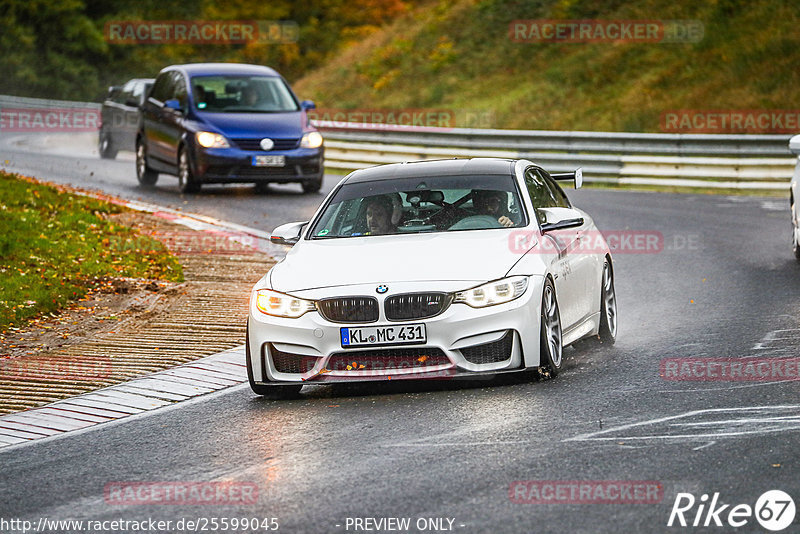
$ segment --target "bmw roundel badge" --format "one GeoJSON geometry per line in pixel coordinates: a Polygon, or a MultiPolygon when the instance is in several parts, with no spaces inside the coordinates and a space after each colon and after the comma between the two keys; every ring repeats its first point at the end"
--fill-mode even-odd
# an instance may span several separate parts
{"type": "Polygon", "coordinates": [[[388,290],[388,286],[381,284],[383,285],[379,285],[376,289],[377,293],[382,294],[386,293],[388,290]]]}

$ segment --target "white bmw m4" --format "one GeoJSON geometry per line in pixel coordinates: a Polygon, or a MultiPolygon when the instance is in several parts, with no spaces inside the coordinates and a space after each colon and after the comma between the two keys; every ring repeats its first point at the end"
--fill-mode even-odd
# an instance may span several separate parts
{"type": "Polygon", "coordinates": [[[531,161],[481,158],[392,164],[351,172],[331,191],[311,221],[283,224],[272,233],[272,242],[292,246],[284,260],[278,263],[254,286],[250,299],[246,347],[249,382],[255,394],[282,397],[296,395],[304,384],[475,376],[539,368],[552,377],[562,369],[562,348],[582,338],[594,336],[613,344],[617,331],[617,313],[611,254],[604,239],[587,213],[573,207],[556,180],[571,180],[578,188],[582,180],[581,171],[552,176],[531,161]]]}

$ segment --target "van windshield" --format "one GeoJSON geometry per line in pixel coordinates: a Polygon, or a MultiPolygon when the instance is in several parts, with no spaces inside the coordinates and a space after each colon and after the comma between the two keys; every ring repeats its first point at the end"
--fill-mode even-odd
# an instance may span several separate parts
{"type": "Polygon", "coordinates": [[[247,76],[217,75],[215,76],[195,76],[191,78],[193,101],[195,108],[200,111],[211,112],[236,113],[268,113],[298,111],[300,107],[294,96],[281,78],[273,76],[247,76]]]}

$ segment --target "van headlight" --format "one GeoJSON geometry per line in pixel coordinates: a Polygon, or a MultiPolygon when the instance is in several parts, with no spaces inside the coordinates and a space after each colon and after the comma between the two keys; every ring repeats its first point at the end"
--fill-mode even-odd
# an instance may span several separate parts
{"type": "Polygon", "coordinates": [[[274,316],[292,318],[298,318],[308,312],[316,309],[314,301],[302,299],[267,289],[256,290],[256,307],[263,313],[274,316]]]}
{"type": "Polygon", "coordinates": [[[205,148],[229,148],[230,146],[226,138],[222,135],[211,132],[202,131],[196,133],[196,140],[199,145],[205,148]]]}
{"type": "Polygon", "coordinates": [[[323,137],[319,132],[313,131],[304,134],[299,145],[303,148],[319,148],[323,143],[323,137]]]}
{"type": "Polygon", "coordinates": [[[475,308],[479,308],[506,303],[516,299],[524,294],[528,286],[528,277],[524,276],[514,276],[511,277],[487,283],[455,294],[454,303],[464,303],[475,308]]]}

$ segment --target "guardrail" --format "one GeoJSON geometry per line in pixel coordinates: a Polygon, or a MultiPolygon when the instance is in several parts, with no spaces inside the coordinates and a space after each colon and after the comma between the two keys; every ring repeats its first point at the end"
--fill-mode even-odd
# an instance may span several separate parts
{"type": "MultiPolygon", "coordinates": [[[[582,166],[586,182],[617,184],[749,189],[787,189],[797,159],[788,148],[789,135],[736,135],[539,131],[453,128],[417,128],[371,124],[353,124],[316,121],[326,138],[326,168],[348,171],[379,164],[430,159],[474,157],[527,158],[554,172],[566,172],[582,166]]],[[[54,108],[101,108],[97,103],[48,100],[0,95],[0,111],[5,107],[54,108]]]]}
{"type": "Polygon", "coordinates": [[[351,170],[386,163],[442,158],[473,157],[501,157],[529,159],[554,172],[565,172],[583,166],[585,181],[618,184],[679,186],[688,187],[752,189],[787,189],[796,161],[788,147],[789,135],[638,134],[628,133],[492,130],[430,128],[416,129],[393,126],[343,124],[320,121],[316,125],[324,132],[326,140],[326,167],[343,170],[351,170]]]}

